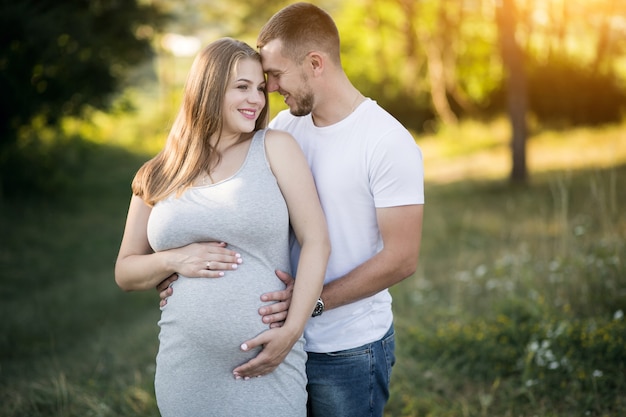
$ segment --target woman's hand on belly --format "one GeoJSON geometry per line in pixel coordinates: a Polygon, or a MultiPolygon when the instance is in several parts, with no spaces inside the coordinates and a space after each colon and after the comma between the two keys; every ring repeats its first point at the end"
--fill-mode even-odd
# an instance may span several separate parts
{"type": "Polygon", "coordinates": [[[262,347],[261,351],[257,356],[246,363],[234,369],[233,373],[236,378],[245,378],[257,377],[269,374],[279,366],[290,352],[294,345],[301,336],[301,334],[294,334],[289,328],[283,327],[278,328],[272,328],[245,342],[241,346],[242,351],[249,351],[257,347],[262,347]]]}
{"type": "MultiPolygon", "coordinates": [[[[177,274],[197,278],[219,278],[225,275],[223,271],[236,270],[242,262],[241,254],[226,248],[226,243],[222,242],[198,242],[177,248],[166,250],[170,257],[168,258],[169,268],[177,274]]],[[[157,286],[157,290],[161,292],[161,300],[172,294],[163,294],[169,284],[175,280],[169,277],[157,286]]]]}
{"type": "Polygon", "coordinates": [[[226,243],[222,242],[197,242],[182,247],[168,250],[172,255],[172,269],[179,274],[189,277],[212,278],[218,278],[224,275],[224,271],[237,269],[238,265],[242,263],[241,255],[236,252],[226,248],[226,243]]]}

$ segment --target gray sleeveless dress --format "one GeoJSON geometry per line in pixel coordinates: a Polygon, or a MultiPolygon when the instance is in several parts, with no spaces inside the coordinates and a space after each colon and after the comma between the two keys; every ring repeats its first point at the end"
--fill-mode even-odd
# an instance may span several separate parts
{"type": "Polygon", "coordinates": [[[275,269],[289,270],[289,221],[287,207],[265,156],[265,130],[254,134],[247,157],[238,172],[230,178],[217,184],[190,188],[178,198],[174,196],[160,202],[153,207],[148,224],[148,239],[154,250],[159,251],[201,241],[226,241],[231,249],[240,252],[244,261],[236,271],[227,271],[222,278],[211,279],[180,276],[173,286],[174,292],[163,309],[160,318],[159,349],[156,360],[155,388],[158,407],[163,417],[282,417],[306,416],[306,385],[304,339],[300,339],[282,364],[271,374],[245,381],[233,379],[232,370],[258,354],[259,350],[243,353],[239,347],[241,343],[268,329],[258,313],[261,293],[283,289],[284,285],[275,275],[275,269]]]}

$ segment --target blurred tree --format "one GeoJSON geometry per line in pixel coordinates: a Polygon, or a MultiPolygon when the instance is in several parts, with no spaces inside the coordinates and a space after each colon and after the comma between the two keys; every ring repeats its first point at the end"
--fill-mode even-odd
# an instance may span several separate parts
{"type": "MultiPolygon", "coordinates": [[[[458,39],[454,34],[455,25],[451,18],[452,2],[439,2],[435,6],[432,31],[421,31],[420,36],[426,55],[431,98],[435,110],[440,119],[446,124],[456,124],[458,119],[456,115],[452,110],[448,98],[449,87],[454,84],[447,81],[451,73],[450,68],[446,68],[446,64],[451,64],[455,60],[452,51],[452,42],[458,39]]],[[[412,26],[414,28],[418,9],[412,0],[398,0],[408,20],[413,22],[412,26]]],[[[413,48],[412,55],[416,54],[416,41],[409,44],[413,48]]]]}
{"type": "Polygon", "coordinates": [[[553,0],[549,2],[538,2],[534,0],[516,0],[518,15],[517,41],[525,53],[528,75],[528,109],[541,123],[560,126],[575,125],[589,125],[619,122],[626,110],[626,60],[626,2],[619,0],[553,0]]]}
{"type": "Polygon", "coordinates": [[[351,0],[342,3],[341,9],[333,13],[342,38],[342,61],[346,72],[363,93],[374,98],[391,113],[408,127],[418,131],[423,129],[424,123],[433,118],[433,106],[431,100],[426,60],[422,50],[416,23],[417,10],[412,1],[396,0],[351,0]]]}
{"type": "Polygon", "coordinates": [[[343,40],[343,56],[346,70],[365,93],[371,95],[406,125],[415,130],[420,131],[433,125],[432,120],[438,120],[444,123],[455,123],[459,118],[469,114],[476,115],[493,90],[501,84],[502,70],[497,59],[498,53],[493,47],[497,40],[496,26],[483,13],[485,8],[481,0],[450,0],[443,2],[436,0],[353,0],[342,2],[342,8],[335,15],[343,40]]]}
{"type": "Polygon", "coordinates": [[[527,83],[523,51],[517,43],[516,36],[517,18],[514,0],[498,0],[496,8],[496,20],[500,35],[500,44],[503,64],[506,69],[507,96],[508,112],[512,129],[511,149],[512,153],[512,166],[510,179],[515,182],[524,182],[527,178],[526,151],[527,127],[526,119],[527,107],[527,83]]]}
{"type": "Polygon", "coordinates": [[[88,107],[106,109],[110,104],[111,95],[121,88],[130,68],[151,57],[151,38],[156,28],[164,22],[165,16],[154,6],[133,0],[120,1],[112,0],[66,0],[61,2],[54,0],[0,0],[0,97],[0,167],[4,153],[17,139],[17,131],[37,117],[43,124],[54,125],[64,116],[78,116],[88,107]]]}
{"type": "MultiPolygon", "coordinates": [[[[244,1],[196,0],[157,0],[167,5],[179,18],[169,26],[171,30],[181,33],[193,34],[210,38],[203,41],[210,42],[216,37],[229,36],[243,40],[255,47],[256,36],[263,25],[271,16],[283,7],[294,2],[287,0],[248,0],[244,1]]],[[[316,3],[323,7],[323,2],[316,3]]]]}
{"type": "MultiPolygon", "coordinates": [[[[342,59],[346,72],[364,93],[373,97],[409,128],[420,131],[434,126],[433,120],[451,124],[465,116],[480,116],[508,112],[512,127],[511,156],[512,162],[511,179],[523,181],[527,175],[525,146],[527,133],[526,115],[531,113],[542,123],[557,119],[566,124],[617,121],[624,110],[622,87],[626,62],[623,58],[626,47],[626,1],[620,0],[418,0],[345,0],[338,2],[327,0],[311,0],[331,13],[337,23],[342,39],[342,59]]],[[[194,0],[158,0],[167,3],[186,4],[191,18],[187,28],[194,27],[201,31],[212,30],[253,43],[262,24],[281,7],[292,2],[281,0],[233,0],[225,2],[194,0]]]]}

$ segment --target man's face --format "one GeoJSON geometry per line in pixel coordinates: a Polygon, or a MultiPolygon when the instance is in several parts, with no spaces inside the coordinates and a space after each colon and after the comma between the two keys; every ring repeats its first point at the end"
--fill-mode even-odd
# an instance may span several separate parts
{"type": "Polygon", "coordinates": [[[263,69],[267,74],[267,86],[268,92],[277,92],[283,96],[285,102],[289,107],[291,113],[296,116],[304,116],[309,114],[313,110],[314,100],[313,92],[308,82],[308,77],[304,70],[303,65],[298,65],[290,59],[282,55],[282,43],[279,39],[275,39],[260,49],[262,60],[263,69]]]}

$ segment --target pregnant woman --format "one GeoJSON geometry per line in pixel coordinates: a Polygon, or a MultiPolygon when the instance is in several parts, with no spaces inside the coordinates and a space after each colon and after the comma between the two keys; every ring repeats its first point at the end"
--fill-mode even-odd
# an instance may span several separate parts
{"type": "Polygon", "coordinates": [[[155,381],[157,403],[163,417],[241,416],[306,417],[306,376],[302,332],[320,293],[330,249],[325,221],[308,165],[294,139],[288,133],[266,129],[268,114],[265,80],[258,53],[244,43],[225,37],[206,46],[195,59],[186,83],[181,107],[162,151],[138,170],[132,184],[132,196],[115,271],[116,283],[126,291],[151,289],[176,272],[175,294],[162,309],[155,381]],[[278,269],[289,271],[289,246],[290,227],[302,247],[289,315],[283,326],[271,329],[261,321],[258,312],[261,294],[285,288],[274,272],[278,269]],[[249,348],[241,343],[254,338],[262,347],[249,348]]]}

